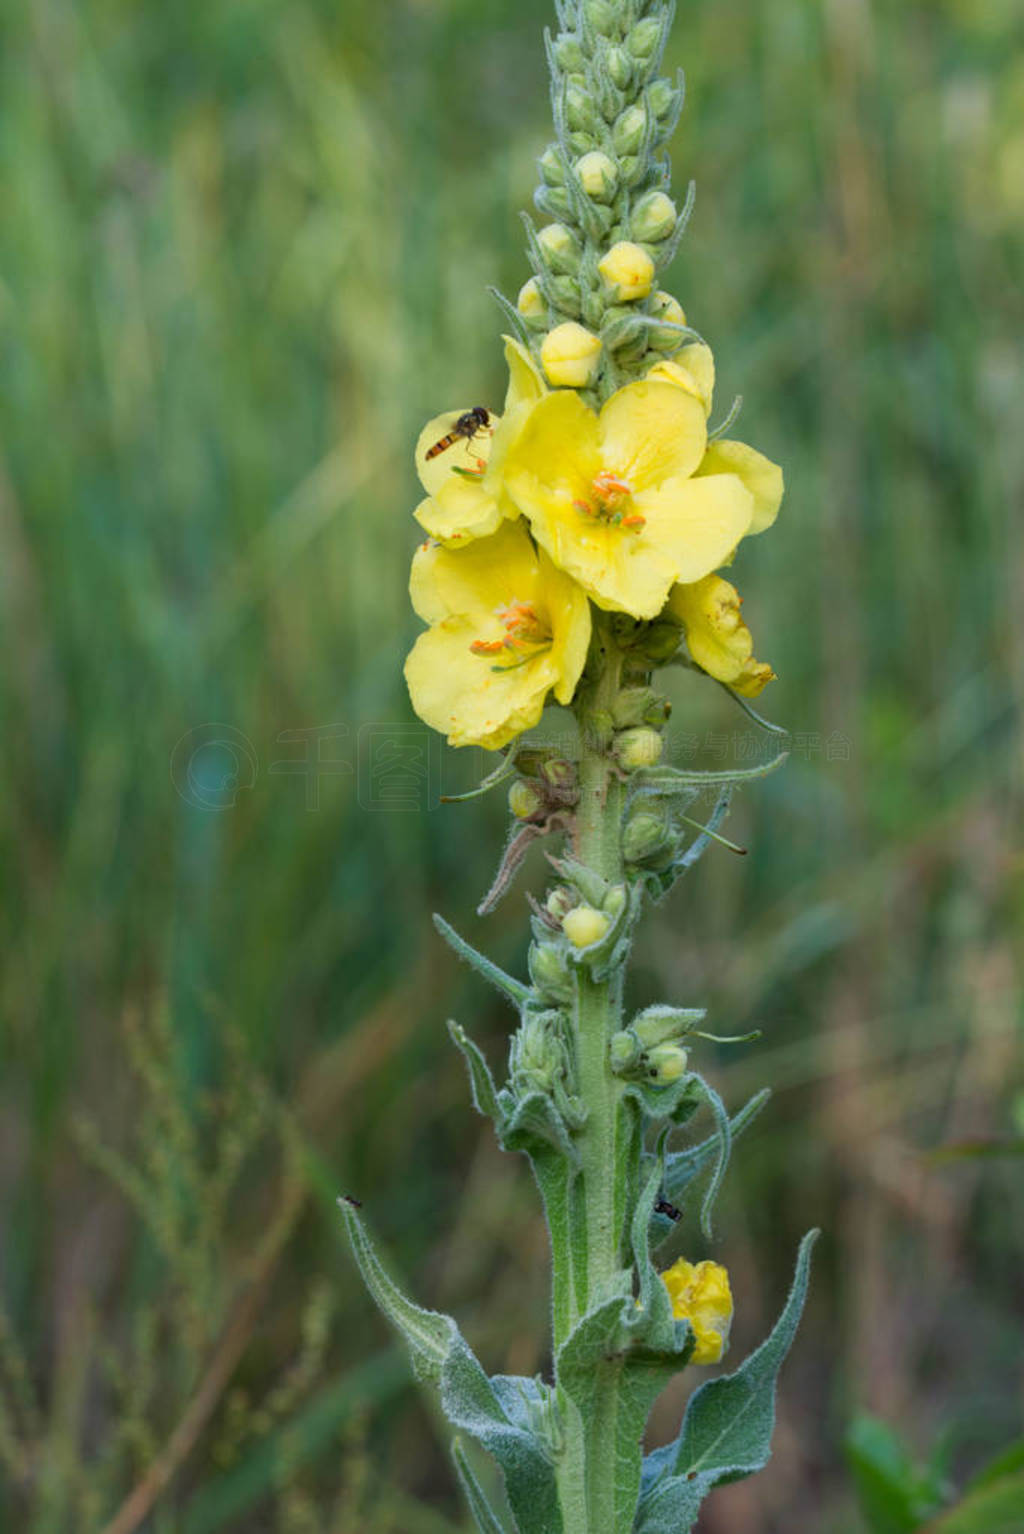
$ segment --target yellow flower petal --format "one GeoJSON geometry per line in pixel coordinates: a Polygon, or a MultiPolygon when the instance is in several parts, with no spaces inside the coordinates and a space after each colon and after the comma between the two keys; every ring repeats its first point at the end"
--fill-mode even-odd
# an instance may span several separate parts
{"type": "Polygon", "coordinates": [[[641,538],[657,542],[676,572],[676,579],[685,583],[699,580],[724,561],[749,528],[754,500],[737,476],[719,475],[706,479],[674,479],[635,498],[636,509],[647,521],[641,538]]]}
{"type": "Polygon", "coordinates": [[[528,349],[519,340],[505,335],[505,357],[509,370],[509,382],[505,404],[506,413],[522,405],[535,403],[548,392],[543,376],[528,349]]]}
{"type": "Polygon", "coordinates": [[[695,1348],[689,1362],[700,1365],[710,1365],[720,1361],[727,1345],[733,1316],[733,1302],[727,1269],[708,1260],[694,1265],[681,1258],[660,1275],[671,1298],[673,1314],[677,1320],[688,1320],[694,1332],[695,1348]]]}
{"type": "Polygon", "coordinates": [[[476,744],[496,750],[539,721],[548,693],[553,689],[561,702],[570,701],[585,662],[590,635],[590,610],[585,594],[535,549],[523,523],[504,523],[492,536],[474,541],[456,551],[430,543],[422,546],[414,558],[410,587],[414,608],[433,627],[418,639],[405,665],[412,703],[422,719],[447,735],[452,745],[476,744]]]}
{"type": "Polygon", "coordinates": [[[691,658],[708,674],[745,696],[756,697],[775,676],[771,667],[753,659],[753,637],[741,616],[742,601],[734,586],[713,573],[697,583],[673,587],[667,610],[683,624],[691,658]]]}
{"type": "Polygon", "coordinates": [[[641,381],[618,390],[602,409],[599,429],[603,464],[627,480],[635,492],[659,485],[672,477],[693,475],[704,455],[707,441],[704,411],[684,391],[659,382],[641,381]]]}
{"type": "Polygon", "coordinates": [[[424,499],[414,513],[415,518],[431,537],[451,547],[492,534],[503,520],[503,509],[481,483],[453,476],[434,497],[424,499]]]}
{"type": "Polygon", "coordinates": [[[695,395],[702,401],[706,418],[711,413],[715,380],[715,365],[711,348],[702,342],[692,342],[680,349],[672,358],[656,363],[647,374],[648,380],[672,383],[695,395]]]}
{"type": "Polygon", "coordinates": [[[479,432],[470,439],[460,437],[441,453],[431,459],[427,459],[427,453],[452,432],[459,419],[473,407],[464,407],[440,415],[429,422],[420,433],[415,452],[415,461],[418,475],[428,495],[434,496],[453,478],[460,477],[452,471],[460,470],[477,474],[490,458],[492,435],[501,418],[491,413],[489,430],[479,432]]]}
{"type": "Polygon", "coordinates": [[[756,450],[743,443],[727,439],[710,442],[703,461],[695,473],[700,477],[723,474],[735,474],[741,479],[754,498],[754,515],[747,534],[752,535],[764,531],[775,522],[785,489],[782,469],[756,450]]]}

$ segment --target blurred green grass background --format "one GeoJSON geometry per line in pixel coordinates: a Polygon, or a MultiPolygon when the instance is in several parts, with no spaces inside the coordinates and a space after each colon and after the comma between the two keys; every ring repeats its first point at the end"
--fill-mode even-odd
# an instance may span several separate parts
{"type": "MultiPolygon", "coordinates": [[[[485,925],[472,916],[504,831],[501,798],[437,809],[436,786],[468,786],[481,762],[437,753],[410,809],[380,804],[381,768],[411,722],[399,665],[416,628],[405,595],[416,495],[409,443],[438,408],[501,398],[500,318],[486,284],[514,293],[526,274],[519,221],[547,135],[543,0],[222,0],[168,7],[117,0],[9,0],[0,13],[0,388],[2,1015],[0,1022],[0,1526],[37,1534],[464,1530],[440,1425],[414,1387],[340,1245],[332,1197],[357,1191],[394,1262],[424,1302],[457,1313],[491,1369],[527,1373],[545,1367],[546,1245],[526,1167],[497,1154],[442,1029],[456,1014],[499,1060],[510,1018],[443,950],[427,919],[435,908],[520,971],[525,949],[521,893],[485,925]],[[316,751],[343,766],[312,779],[278,765],[316,751]],[[343,730],[312,746],[292,733],[343,730]]],[[[715,1495],[702,1532],[859,1531],[838,1443],[862,1407],[895,1422],[922,1454],[943,1436],[955,1476],[1021,1431],[1024,1230],[1018,1161],[936,1161],[936,1146],[1021,1133],[1021,702],[1024,695],[1024,311],[1024,25],[1016,0],[689,0],[675,26],[670,62],[686,66],[690,101],[672,152],[678,184],[695,175],[700,200],[670,284],[717,352],[721,409],[743,391],[742,435],[785,464],[789,489],[780,525],[736,564],[756,642],[781,676],[765,703],[797,735],[786,771],[744,795],[730,825],[752,856],[716,853],[648,924],[635,976],[635,999],[707,1004],[722,1032],[764,1028],[762,1043],[706,1062],[731,1103],[768,1081],[776,1100],[736,1153],[715,1253],[734,1273],[737,1350],[755,1345],[781,1300],[798,1234],[815,1222],[827,1231],[803,1336],[784,1377],[776,1457],[769,1474],[715,1495]]],[[[678,682],[674,726],[711,753],[744,722],[678,682]]],[[[653,1427],[667,1436],[683,1395],[672,1391],[653,1427]]]]}

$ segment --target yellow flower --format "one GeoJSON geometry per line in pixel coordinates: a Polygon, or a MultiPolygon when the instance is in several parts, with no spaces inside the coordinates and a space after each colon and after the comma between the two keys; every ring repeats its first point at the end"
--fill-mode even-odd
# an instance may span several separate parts
{"type": "Polygon", "coordinates": [[[654,261],[643,247],[630,241],[619,241],[611,247],[598,263],[598,270],[618,303],[647,298],[652,291],[655,269],[654,261]]]}
{"type": "Polygon", "coordinates": [[[733,1302],[727,1270],[716,1263],[704,1261],[694,1265],[681,1258],[660,1275],[671,1298],[673,1315],[676,1319],[689,1321],[694,1333],[696,1345],[689,1362],[702,1365],[719,1363],[727,1346],[733,1313],[733,1302]]]}
{"type": "Polygon", "coordinates": [[[497,751],[538,722],[550,690],[561,704],[570,702],[586,658],[591,629],[590,608],[583,592],[533,545],[523,522],[503,523],[494,534],[453,551],[429,542],[416,551],[409,588],[416,613],[432,627],[419,637],[406,662],[405,674],[414,708],[425,722],[445,734],[452,746],[477,745],[497,751]]]}
{"type": "Polygon", "coordinates": [[[667,610],[683,624],[691,657],[704,671],[746,697],[755,698],[775,676],[771,666],[753,659],[753,636],[741,616],[742,600],[734,586],[713,573],[697,583],[673,587],[667,610]]]}
{"type": "Polygon", "coordinates": [[[504,481],[507,494],[528,518],[535,536],[558,567],[573,576],[602,608],[628,612],[639,619],[659,614],[674,581],[698,581],[726,559],[750,526],[754,500],[735,473],[694,478],[706,454],[706,419],[700,401],[679,387],[645,380],[618,390],[597,415],[572,391],[549,393],[534,407],[505,460],[504,481]]]}
{"type": "MultiPolygon", "coordinates": [[[[728,439],[719,439],[708,444],[704,460],[696,472],[697,477],[730,473],[738,476],[754,498],[754,514],[747,534],[754,535],[768,529],[776,519],[784,493],[784,480],[781,468],[756,450],[741,442],[728,439]]],[[[714,360],[710,349],[704,342],[687,344],[669,360],[658,362],[647,374],[647,379],[675,384],[702,400],[706,415],[711,413],[715,378],[714,360]]]]}
{"type": "Polygon", "coordinates": [[[574,947],[581,949],[589,947],[605,936],[611,924],[609,916],[587,905],[580,905],[570,910],[562,919],[563,930],[574,947]]]}
{"type": "Polygon", "coordinates": [[[430,421],[420,434],[416,450],[416,468],[428,496],[414,512],[416,519],[430,536],[450,547],[494,533],[505,516],[518,517],[518,511],[504,500],[501,489],[501,469],[509,445],[522,426],[532,406],[548,391],[540,373],[525,347],[519,341],[505,337],[505,354],[509,369],[509,383],[503,416],[490,415],[488,424],[471,437],[459,436],[439,453],[436,446],[450,436],[465,411],[451,411],[430,421]]]}
{"type": "Polygon", "coordinates": [[[560,324],[550,331],[542,343],[541,358],[546,377],[555,387],[583,388],[592,383],[597,374],[602,346],[599,338],[579,324],[570,321],[560,324]]]}

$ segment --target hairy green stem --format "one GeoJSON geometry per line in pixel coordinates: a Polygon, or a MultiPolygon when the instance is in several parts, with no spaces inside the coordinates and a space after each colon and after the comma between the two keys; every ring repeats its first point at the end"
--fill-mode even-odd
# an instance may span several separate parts
{"type": "MultiPolygon", "coordinates": [[[[608,1295],[612,1282],[623,1268],[626,1190],[621,1175],[620,1135],[626,1131],[626,1115],[622,1112],[621,1082],[610,1070],[609,1038],[621,1026],[622,986],[619,972],[611,979],[595,980],[586,970],[579,970],[576,987],[574,1026],[578,1089],[588,1114],[578,1142],[582,1169],[579,1192],[586,1235],[576,1262],[586,1270],[574,1273],[574,1322],[608,1295]]],[[[613,885],[623,881],[621,845],[622,780],[608,749],[612,711],[620,683],[622,655],[607,628],[600,625],[595,639],[599,668],[594,682],[582,699],[579,712],[581,741],[580,791],[575,852],[580,862],[613,885]]],[[[618,1373],[610,1370],[599,1388],[595,1412],[588,1422],[571,1409],[566,1424],[566,1451],[563,1469],[565,1534],[612,1534],[612,1517],[618,1373]]]]}

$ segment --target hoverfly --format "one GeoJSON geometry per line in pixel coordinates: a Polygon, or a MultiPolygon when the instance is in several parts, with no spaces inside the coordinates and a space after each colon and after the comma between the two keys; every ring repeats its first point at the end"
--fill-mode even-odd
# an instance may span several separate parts
{"type": "Polygon", "coordinates": [[[462,439],[468,444],[480,433],[488,430],[492,416],[486,407],[477,406],[459,416],[449,432],[427,450],[425,457],[429,461],[438,456],[462,439]]]}

